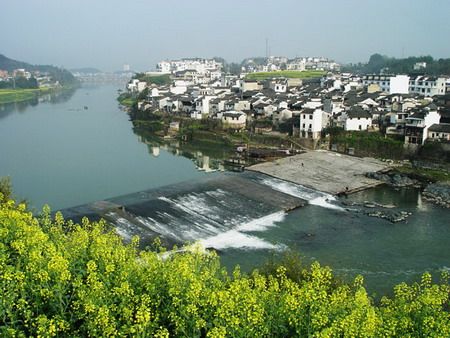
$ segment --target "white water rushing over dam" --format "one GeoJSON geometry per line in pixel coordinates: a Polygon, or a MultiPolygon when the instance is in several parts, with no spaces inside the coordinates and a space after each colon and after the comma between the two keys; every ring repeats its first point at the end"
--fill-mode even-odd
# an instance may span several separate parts
{"type": "Polygon", "coordinates": [[[333,195],[309,188],[302,185],[289,182],[279,179],[271,177],[263,177],[259,178],[261,183],[269,186],[275,190],[280,191],[289,195],[297,197],[307,201],[308,204],[315,205],[326,208],[338,210],[345,211],[345,209],[337,205],[337,200],[333,195]]]}
{"type": "MultiPolygon", "coordinates": [[[[224,174],[194,183],[177,184],[176,186],[133,194],[109,200],[108,205],[118,206],[104,210],[99,213],[113,224],[121,236],[128,240],[136,234],[146,243],[158,235],[169,244],[184,244],[198,241],[206,247],[219,250],[232,249],[268,249],[275,250],[282,249],[285,245],[272,243],[257,235],[282,223],[288,210],[295,209],[308,203],[336,210],[345,210],[335,204],[335,199],[332,195],[257,173],[246,173],[242,174],[224,174]]],[[[87,210],[85,205],[82,210],[87,210]]]]}

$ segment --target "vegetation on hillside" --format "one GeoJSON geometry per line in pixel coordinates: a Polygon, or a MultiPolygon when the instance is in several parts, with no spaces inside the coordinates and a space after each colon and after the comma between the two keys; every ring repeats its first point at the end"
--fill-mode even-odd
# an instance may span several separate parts
{"type": "Polygon", "coordinates": [[[28,79],[24,77],[17,77],[12,81],[0,81],[0,89],[34,89],[39,87],[38,80],[37,82],[36,78],[32,77],[28,79]]]}
{"type": "Polygon", "coordinates": [[[169,74],[155,75],[148,75],[144,73],[136,73],[133,78],[138,79],[141,81],[145,81],[149,84],[154,84],[159,86],[166,85],[170,84],[172,80],[171,79],[169,74]]]}
{"type": "Polygon", "coordinates": [[[250,73],[246,75],[246,79],[255,80],[263,80],[267,79],[280,77],[289,78],[294,78],[305,79],[318,78],[322,77],[325,73],[324,71],[318,71],[314,70],[308,71],[301,71],[281,70],[283,71],[261,72],[250,73]]]}
{"type": "Polygon", "coordinates": [[[335,337],[448,337],[450,333],[448,274],[444,273],[440,284],[434,284],[430,275],[426,272],[419,283],[408,285],[404,283],[395,286],[393,298],[383,297],[377,306],[364,290],[362,276],[349,285],[336,283],[330,268],[315,263],[309,268],[293,274],[289,267],[277,266],[272,273],[263,274],[256,271],[247,277],[236,268],[231,275],[222,267],[216,254],[206,253],[195,247],[184,253],[165,252],[156,242],[152,251],[139,251],[137,237],[127,246],[104,222],[92,223],[84,219],[81,225],[64,220],[59,212],[52,219],[48,208],[44,208],[42,215],[35,217],[26,210],[26,206],[1,197],[0,206],[0,335],[5,337],[52,336],[85,337],[89,336],[186,337],[279,337],[300,336],[335,337]]]}
{"type": "Polygon", "coordinates": [[[439,75],[450,75],[450,58],[436,60],[429,56],[411,57],[398,59],[378,54],[371,55],[367,64],[362,63],[345,66],[342,70],[347,71],[363,73],[378,73],[382,70],[384,70],[388,73],[401,74],[416,74],[439,75]],[[426,68],[418,70],[414,70],[414,65],[419,62],[426,62],[426,68]]]}
{"type": "Polygon", "coordinates": [[[125,93],[121,93],[117,98],[118,102],[124,106],[131,107],[136,104],[137,100],[131,94],[127,92],[123,92],[125,93]]]}
{"type": "Polygon", "coordinates": [[[344,129],[336,127],[325,128],[323,132],[322,131],[323,136],[329,136],[331,145],[336,145],[338,151],[345,152],[350,148],[353,148],[356,155],[378,157],[394,159],[402,159],[405,157],[404,146],[404,142],[385,137],[377,132],[345,131],[344,129]]]}
{"type": "Polygon", "coordinates": [[[44,73],[49,73],[53,81],[57,81],[63,86],[65,86],[77,84],[77,81],[73,74],[67,70],[53,66],[49,65],[32,65],[28,63],[15,60],[8,58],[0,53],[0,70],[5,70],[11,72],[16,69],[24,69],[28,71],[38,71],[44,73]]]}

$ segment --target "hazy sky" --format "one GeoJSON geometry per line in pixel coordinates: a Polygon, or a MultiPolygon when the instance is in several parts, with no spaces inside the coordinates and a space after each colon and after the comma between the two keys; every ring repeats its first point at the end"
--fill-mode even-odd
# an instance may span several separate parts
{"type": "Polygon", "coordinates": [[[159,60],[169,58],[222,56],[228,61],[239,61],[245,57],[265,55],[265,39],[268,38],[272,55],[297,56],[325,56],[340,62],[367,61],[370,55],[377,52],[391,56],[430,55],[434,57],[450,57],[450,0],[421,1],[405,0],[272,0],[231,0],[227,1],[205,0],[162,0],[158,1],[146,0],[0,0],[0,54],[31,63],[52,64],[69,68],[93,66],[106,71],[121,69],[124,63],[129,63],[134,70],[152,69],[159,60]]]}

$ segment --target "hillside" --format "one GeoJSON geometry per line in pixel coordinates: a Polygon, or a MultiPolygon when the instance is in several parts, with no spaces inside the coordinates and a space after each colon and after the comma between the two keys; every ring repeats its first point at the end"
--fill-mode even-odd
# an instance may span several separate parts
{"type": "Polygon", "coordinates": [[[24,62],[11,59],[1,54],[0,55],[0,70],[5,70],[11,73],[13,70],[22,68],[28,71],[34,71],[45,72],[50,74],[54,81],[59,81],[60,84],[64,85],[68,85],[76,83],[77,81],[71,72],[65,69],[64,69],[50,65],[34,65],[24,62]]]}
{"type": "Polygon", "coordinates": [[[342,71],[347,71],[361,73],[378,73],[382,70],[387,73],[402,74],[409,74],[414,75],[414,74],[437,75],[450,75],[450,58],[443,59],[443,58],[437,60],[430,56],[418,56],[420,57],[413,56],[406,58],[401,58],[399,59],[382,55],[377,53],[370,56],[369,61],[365,63],[354,64],[343,67],[342,71]],[[418,70],[414,70],[414,65],[420,62],[426,62],[426,67],[418,70]]]}

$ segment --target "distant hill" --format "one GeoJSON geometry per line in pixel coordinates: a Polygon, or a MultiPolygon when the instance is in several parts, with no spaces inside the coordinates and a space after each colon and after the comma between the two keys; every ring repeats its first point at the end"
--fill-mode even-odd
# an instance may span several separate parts
{"type": "Polygon", "coordinates": [[[412,75],[416,74],[435,75],[450,75],[450,58],[442,59],[434,59],[430,56],[425,56],[402,58],[399,59],[382,55],[377,53],[370,56],[368,63],[363,63],[348,65],[341,70],[362,73],[378,73],[382,70],[387,73],[402,74],[408,74],[412,75]],[[414,70],[414,65],[420,62],[426,62],[426,67],[418,70],[414,70]]]}
{"type": "Polygon", "coordinates": [[[103,73],[102,71],[96,68],[90,67],[85,67],[81,68],[78,68],[70,69],[71,72],[74,73],[95,74],[102,73],[103,73]]]}
{"type": "Polygon", "coordinates": [[[77,83],[77,81],[73,74],[67,70],[57,67],[50,65],[34,65],[24,62],[11,59],[1,54],[0,55],[0,70],[5,70],[10,72],[16,69],[20,69],[22,68],[28,71],[36,71],[45,72],[50,74],[54,81],[59,81],[59,83],[63,85],[67,85],[77,83]]]}

